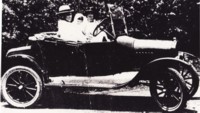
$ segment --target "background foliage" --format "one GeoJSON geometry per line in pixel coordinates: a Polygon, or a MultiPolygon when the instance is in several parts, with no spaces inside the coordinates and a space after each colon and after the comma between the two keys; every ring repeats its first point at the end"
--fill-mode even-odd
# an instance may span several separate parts
{"type": "Polygon", "coordinates": [[[66,4],[70,4],[78,12],[82,12],[89,7],[93,7],[96,11],[97,16],[99,19],[105,17],[107,12],[106,3],[115,3],[120,4],[126,9],[131,12],[131,17],[127,18],[127,22],[129,29],[133,31],[131,35],[137,38],[162,39],[170,39],[176,38],[180,44],[179,49],[182,50],[187,51],[199,56],[199,1],[197,0],[122,0],[103,0],[3,0],[2,32],[3,44],[3,53],[7,51],[7,49],[13,47],[26,44],[28,40],[28,36],[34,35],[36,33],[48,31],[57,31],[57,18],[56,13],[60,5],[66,4]]]}

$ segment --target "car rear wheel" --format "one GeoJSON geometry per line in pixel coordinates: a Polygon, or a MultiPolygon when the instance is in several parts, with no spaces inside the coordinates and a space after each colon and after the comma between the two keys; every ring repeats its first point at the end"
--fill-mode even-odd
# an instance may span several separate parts
{"type": "Polygon", "coordinates": [[[32,69],[28,67],[24,66],[14,66],[6,71],[2,78],[2,94],[4,99],[11,105],[15,107],[23,108],[32,106],[33,105],[38,101],[41,96],[42,92],[42,81],[38,74],[32,69]]]}
{"type": "Polygon", "coordinates": [[[185,107],[187,99],[187,94],[188,94],[186,90],[186,86],[183,79],[178,71],[172,68],[170,68],[163,70],[164,71],[158,73],[158,76],[150,81],[150,92],[152,96],[155,100],[160,108],[164,111],[171,112],[177,111],[185,107]]]}

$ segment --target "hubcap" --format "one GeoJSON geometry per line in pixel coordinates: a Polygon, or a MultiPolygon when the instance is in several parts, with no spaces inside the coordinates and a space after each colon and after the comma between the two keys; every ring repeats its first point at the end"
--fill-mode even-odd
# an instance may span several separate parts
{"type": "Polygon", "coordinates": [[[19,85],[18,89],[21,90],[25,87],[23,85],[19,85]]]}

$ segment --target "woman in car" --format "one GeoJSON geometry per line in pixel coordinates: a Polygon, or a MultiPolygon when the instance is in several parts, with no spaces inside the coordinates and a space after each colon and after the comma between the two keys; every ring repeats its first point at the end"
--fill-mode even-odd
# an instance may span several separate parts
{"type": "Polygon", "coordinates": [[[69,7],[69,5],[62,5],[61,7],[60,5],[59,12],[57,14],[59,15],[58,26],[58,34],[61,36],[59,37],[65,41],[83,42],[86,42],[86,39],[84,34],[82,33],[84,17],[82,14],[78,13],[74,16],[74,20],[73,18],[74,12],[75,14],[74,10],[69,7]]]}

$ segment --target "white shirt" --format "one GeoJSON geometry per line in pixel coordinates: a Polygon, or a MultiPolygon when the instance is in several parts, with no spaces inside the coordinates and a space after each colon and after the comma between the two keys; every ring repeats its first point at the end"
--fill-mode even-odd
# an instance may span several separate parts
{"type": "Polygon", "coordinates": [[[84,42],[87,40],[83,37],[85,37],[82,32],[80,27],[76,24],[69,22],[68,22],[64,20],[58,20],[58,32],[60,35],[61,39],[65,40],[66,41],[77,41],[75,42],[79,41],[84,42]]]}
{"type": "Polygon", "coordinates": [[[98,24],[99,23],[95,21],[93,22],[87,22],[84,29],[84,34],[87,36],[93,35],[94,30],[98,24]]]}

